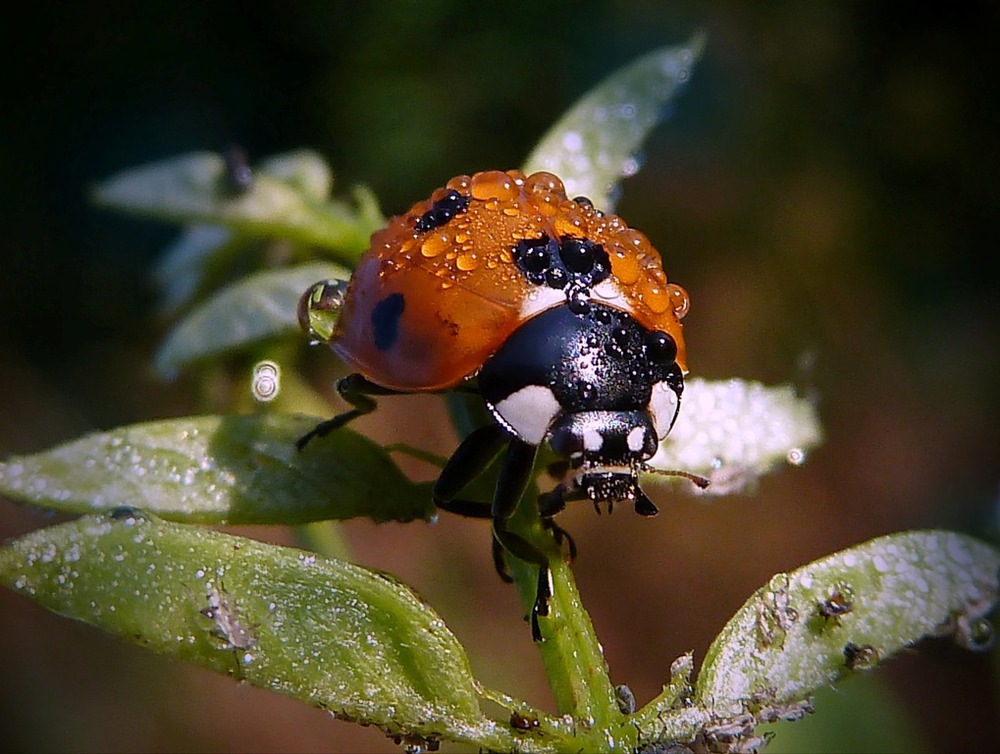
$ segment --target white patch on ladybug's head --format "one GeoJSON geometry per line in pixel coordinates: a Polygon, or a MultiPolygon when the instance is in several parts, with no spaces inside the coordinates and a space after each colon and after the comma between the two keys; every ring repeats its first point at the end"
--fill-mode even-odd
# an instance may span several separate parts
{"type": "Polygon", "coordinates": [[[645,427],[637,426],[630,431],[626,439],[629,450],[635,453],[639,452],[643,449],[645,442],[645,427]]]}
{"type": "Polygon", "coordinates": [[[489,407],[500,424],[526,442],[533,445],[539,445],[545,437],[552,422],[561,409],[556,397],[548,387],[535,385],[528,385],[516,391],[506,398],[489,407]]]}
{"type": "Polygon", "coordinates": [[[585,450],[589,452],[599,452],[603,446],[604,440],[603,436],[599,430],[594,428],[586,428],[583,433],[583,445],[585,450]]]}
{"type": "Polygon", "coordinates": [[[665,380],[654,384],[651,394],[649,408],[654,420],[660,440],[664,439],[669,432],[676,418],[679,407],[679,396],[665,380]]]}

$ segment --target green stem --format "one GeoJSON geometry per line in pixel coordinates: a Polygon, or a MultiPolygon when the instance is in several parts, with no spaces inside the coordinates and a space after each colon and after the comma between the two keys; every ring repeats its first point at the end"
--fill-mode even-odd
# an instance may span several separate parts
{"type": "MultiPolygon", "coordinates": [[[[576,724],[575,741],[586,749],[603,750],[630,749],[634,746],[635,732],[633,727],[625,724],[625,717],[619,708],[602,650],[588,613],[583,606],[570,568],[562,554],[556,550],[551,533],[542,527],[534,501],[538,493],[532,485],[512,519],[512,528],[548,554],[553,588],[549,616],[539,618],[543,641],[538,644],[549,683],[556,701],[558,714],[571,716],[576,724]]],[[[529,611],[535,599],[537,580],[537,569],[510,557],[511,569],[523,601],[529,611]]]]}
{"type": "MultiPolygon", "coordinates": [[[[542,526],[536,502],[538,495],[537,485],[530,484],[510,523],[511,529],[548,554],[553,588],[549,616],[540,618],[540,625],[544,640],[538,644],[546,674],[555,699],[558,714],[571,716],[575,730],[567,733],[574,746],[583,750],[634,750],[637,743],[637,732],[620,710],[600,645],[588,614],[583,606],[570,568],[555,544],[551,533],[542,526]]],[[[447,399],[453,422],[461,435],[489,420],[483,410],[481,401],[470,401],[467,396],[451,394],[447,399]]],[[[512,557],[507,557],[508,563],[526,611],[530,611],[536,597],[537,568],[512,557]]],[[[544,449],[536,463],[537,468],[544,467],[547,457],[544,449]]]]}

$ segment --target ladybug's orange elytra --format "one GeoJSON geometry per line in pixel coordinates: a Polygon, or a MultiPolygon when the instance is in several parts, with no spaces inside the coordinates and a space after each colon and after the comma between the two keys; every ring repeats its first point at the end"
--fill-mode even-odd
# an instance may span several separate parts
{"type": "Polygon", "coordinates": [[[644,234],[628,227],[619,216],[598,211],[588,201],[568,199],[560,179],[546,172],[525,175],[513,170],[480,172],[472,176],[458,176],[373,234],[370,248],[353,275],[332,344],[337,353],[356,370],[383,387],[404,391],[434,391],[453,387],[475,373],[521,323],[542,310],[566,301],[567,290],[532,282],[513,261],[517,243],[541,239],[581,239],[602,246],[610,262],[610,275],[586,294],[592,299],[627,312],[648,329],[669,333],[678,347],[677,361],[686,372],[686,357],[680,321],[690,306],[686,290],[668,281],[659,256],[644,234]]]}

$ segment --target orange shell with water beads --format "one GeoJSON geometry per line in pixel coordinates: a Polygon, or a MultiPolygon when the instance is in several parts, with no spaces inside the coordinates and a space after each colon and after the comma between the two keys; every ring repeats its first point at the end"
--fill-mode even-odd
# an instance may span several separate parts
{"type": "Polygon", "coordinates": [[[542,171],[529,176],[512,169],[457,176],[374,233],[349,285],[330,345],[355,370],[382,387],[405,392],[436,391],[453,387],[472,377],[521,324],[548,308],[569,302],[583,307],[590,300],[625,311],[650,330],[667,332],[676,343],[678,366],[687,371],[681,320],[689,308],[689,296],[681,286],[669,282],[659,254],[644,234],[627,226],[619,216],[598,210],[585,197],[569,198],[559,177],[542,171]]]}

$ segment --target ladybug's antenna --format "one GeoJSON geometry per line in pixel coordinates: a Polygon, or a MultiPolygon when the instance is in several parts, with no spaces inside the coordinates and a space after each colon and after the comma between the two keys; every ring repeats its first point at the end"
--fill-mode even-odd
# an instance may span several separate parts
{"type": "Polygon", "coordinates": [[[671,469],[672,470],[660,469],[647,466],[643,470],[651,473],[664,476],[672,476],[681,477],[690,481],[701,490],[707,489],[711,483],[708,478],[689,472],[671,469]]]}

